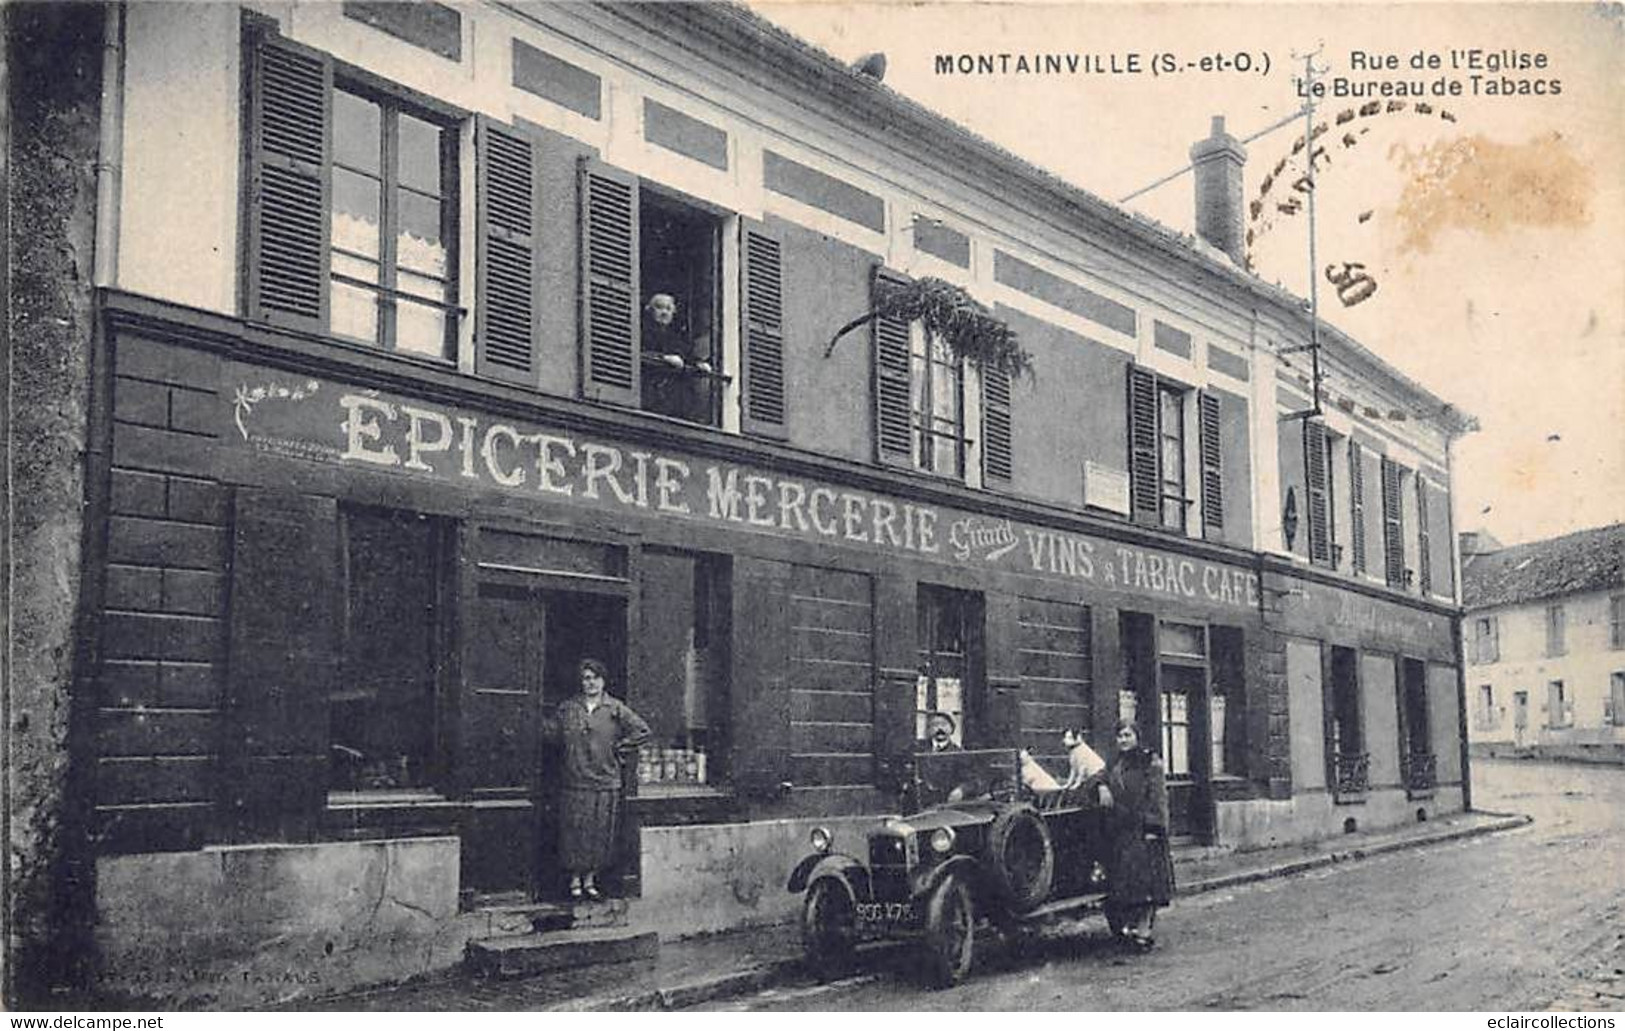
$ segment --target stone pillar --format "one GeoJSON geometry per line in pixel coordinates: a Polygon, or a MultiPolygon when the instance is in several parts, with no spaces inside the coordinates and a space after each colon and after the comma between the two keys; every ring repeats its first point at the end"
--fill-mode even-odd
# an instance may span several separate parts
{"type": "Polygon", "coordinates": [[[93,898],[82,809],[89,804],[73,787],[83,768],[69,762],[75,734],[74,685],[81,653],[75,634],[79,609],[94,300],[92,276],[103,8],[98,4],[4,4],[6,88],[4,167],[0,167],[9,212],[4,231],[10,259],[4,298],[9,344],[3,371],[10,395],[0,409],[0,446],[11,504],[3,519],[5,630],[9,647],[0,687],[5,726],[4,772],[9,810],[5,846],[8,883],[5,1002],[10,1006],[62,1001],[88,951],[83,942],[93,898]]]}

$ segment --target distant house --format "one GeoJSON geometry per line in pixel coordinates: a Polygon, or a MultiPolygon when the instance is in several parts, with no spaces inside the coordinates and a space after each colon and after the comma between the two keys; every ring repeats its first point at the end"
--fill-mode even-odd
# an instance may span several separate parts
{"type": "Polygon", "coordinates": [[[1464,634],[1470,745],[1481,754],[1521,750],[1526,754],[1585,755],[1603,750],[1625,754],[1625,522],[1507,548],[1485,534],[1462,534],[1464,634]]]}

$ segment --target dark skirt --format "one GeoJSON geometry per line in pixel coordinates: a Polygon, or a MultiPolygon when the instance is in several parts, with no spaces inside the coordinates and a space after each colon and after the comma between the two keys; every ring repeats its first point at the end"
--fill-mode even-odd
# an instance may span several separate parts
{"type": "Polygon", "coordinates": [[[601,870],[610,864],[614,851],[620,805],[619,789],[567,788],[561,792],[560,809],[559,850],[561,866],[572,875],[601,870]]]}
{"type": "Polygon", "coordinates": [[[1145,905],[1165,906],[1170,903],[1174,890],[1174,871],[1168,841],[1162,836],[1148,838],[1137,832],[1119,834],[1113,843],[1109,903],[1118,907],[1145,905]]]}

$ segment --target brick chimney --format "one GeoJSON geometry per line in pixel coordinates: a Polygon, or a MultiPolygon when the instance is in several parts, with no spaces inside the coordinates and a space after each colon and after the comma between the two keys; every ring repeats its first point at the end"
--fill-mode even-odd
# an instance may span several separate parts
{"type": "Polygon", "coordinates": [[[1240,142],[1225,131],[1224,116],[1213,116],[1210,136],[1193,144],[1189,152],[1194,166],[1196,231],[1201,239],[1229,255],[1238,267],[1245,266],[1243,169],[1247,153],[1240,142]]]}

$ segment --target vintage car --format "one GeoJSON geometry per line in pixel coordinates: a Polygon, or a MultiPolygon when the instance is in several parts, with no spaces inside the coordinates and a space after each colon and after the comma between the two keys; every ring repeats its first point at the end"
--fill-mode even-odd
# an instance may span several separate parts
{"type": "Polygon", "coordinates": [[[885,819],[853,853],[838,850],[830,832],[819,826],[810,835],[812,852],[793,869],[787,890],[803,894],[802,937],[808,963],[822,978],[836,977],[851,967],[861,941],[914,939],[922,945],[926,971],[933,983],[944,987],[963,981],[972,967],[978,931],[984,926],[1010,933],[1040,920],[1098,905],[1105,895],[1107,844],[1100,810],[1085,791],[1032,793],[1022,787],[1016,750],[928,753],[914,757],[902,817],[885,819]]]}

